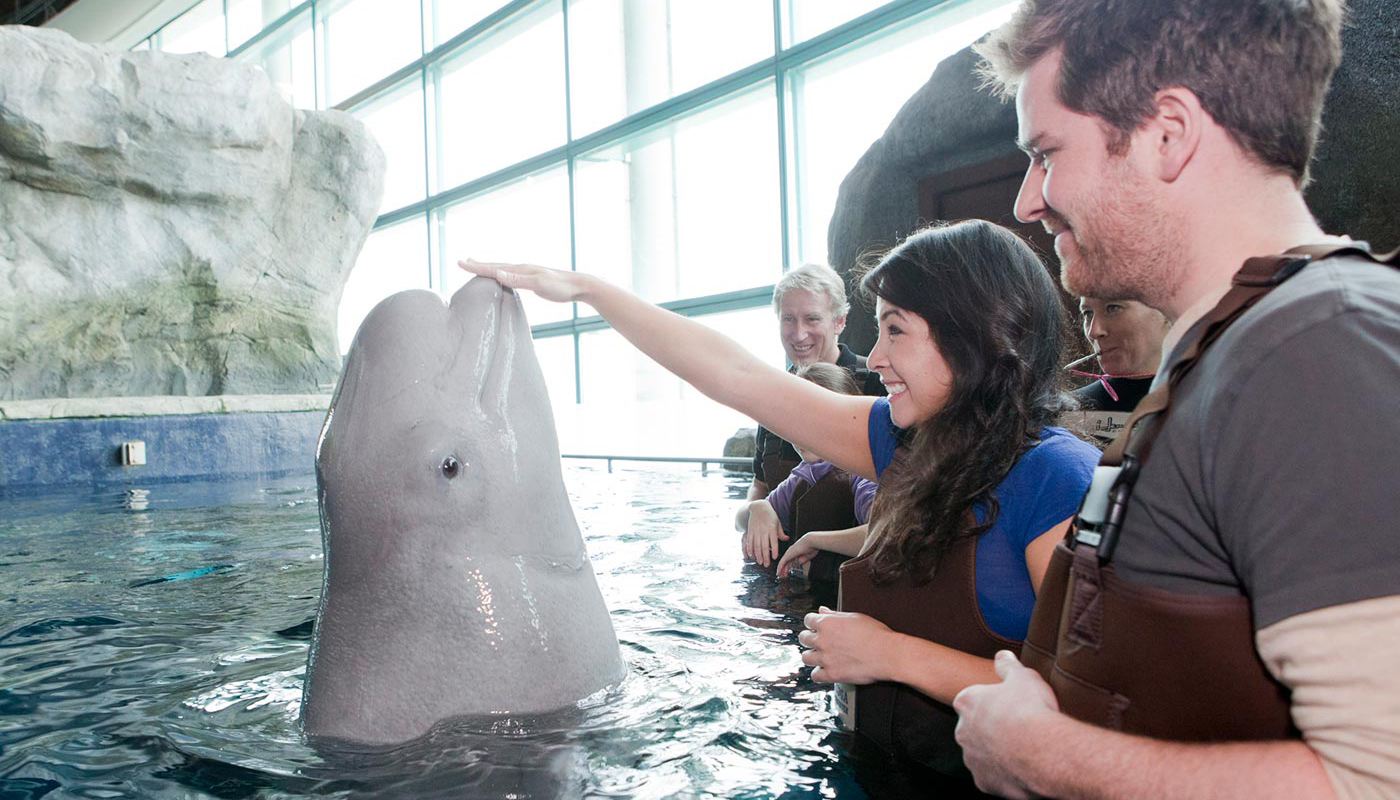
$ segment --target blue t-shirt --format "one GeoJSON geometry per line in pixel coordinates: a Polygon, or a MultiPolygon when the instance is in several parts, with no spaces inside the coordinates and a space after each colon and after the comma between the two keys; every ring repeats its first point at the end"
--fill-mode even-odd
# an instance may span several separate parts
{"type": "MultiPolygon", "coordinates": [[[[1042,427],[1039,442],[1022,455],[993,492],[999,504],[998,518],[976,543],[975,582],[979,610],[990,630],[1012,640],[1024,640],[1035,598],[1023,552],[1030,542],[1075,513],[1101,455],[1098,450],[1059,427],[1042,427]]],[[[877,478],[891,462],[900,441],[900,431],[892,422],[887,398],[878,398],[871,410],[868,427],[871,452],[877,478]]],[[[979,524],[985,519],[985,510],[980,503],[973,508],[979,524]]]]}

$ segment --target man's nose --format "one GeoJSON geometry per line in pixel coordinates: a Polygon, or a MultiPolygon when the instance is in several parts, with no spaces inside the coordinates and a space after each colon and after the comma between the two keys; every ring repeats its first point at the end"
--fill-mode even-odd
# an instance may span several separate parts
{"type": "Polygon", "coordinates": [[[1019,222],[1028,223],[1040,220],[1044,215],[1046,208],[1043,193],[1044,171],[1033,160],[1025,174],[1013,207],[1015,217],[1019,222]]]}

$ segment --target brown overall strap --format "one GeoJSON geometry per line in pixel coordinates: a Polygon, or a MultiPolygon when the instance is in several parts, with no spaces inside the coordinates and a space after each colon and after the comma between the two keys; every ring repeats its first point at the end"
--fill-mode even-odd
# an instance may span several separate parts
{"type": "Polygon", "coordinates": [[[1232,279],[1232,286],[1216,305],[1190,329],[1196,333],[1179,356],[1167,367],[1165,379],[1141,401],[1104,453],[1100,466],[1122,466],[1122,471],[1110,491],[1109,507],[1097,549],[1099,563],[1106,563],[1111,559],[1131,489],[1169,412],[1171,392],[1193,368],[1207,347],[1261,298],[1310,263],[1341,254],[1355,255],[1393,266],[1399,266],[1400,249],[1379,256],[1357,243],[1305,245],[1295,247],[1281,254],[1248,259],[1232,279]]]}

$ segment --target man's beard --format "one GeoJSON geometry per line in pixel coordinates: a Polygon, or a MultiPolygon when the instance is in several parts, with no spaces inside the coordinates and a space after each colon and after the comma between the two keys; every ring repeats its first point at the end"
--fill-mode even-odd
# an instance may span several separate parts
{"type": "Polygon", "coordinates": [[[1048,210],[1047,221],[1056,229],[1068,227],[1073,241],[1071,258],[1061,255],[1061,282],[1071,295],[1106,300],[1135,300],[1154,308],[1162,308],[1175,295],[1186,267],[1182,233],[1178,224],[1133,183],[1129,176],[1123,174],[1123,179],[1110,194],[1098,198],[1079,216],[1082,221],[1079,226],[1068,226],[1064,217],[1054,210],[1048,210]]]}

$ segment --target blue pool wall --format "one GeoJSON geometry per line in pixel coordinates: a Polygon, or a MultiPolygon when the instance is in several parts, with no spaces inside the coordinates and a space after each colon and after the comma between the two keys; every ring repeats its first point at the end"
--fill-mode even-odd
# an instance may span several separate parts
{"type": "Polygon", "coordinates": [[[111,486],[164,483],[195,479],[260,477],[314,472],[315,449],[326,411],[302,411],[180,414],[132,417],[13,420],[0,421],[0,493],[52,486],[111,486]],[[121,444],[130,441],[144,441],[146,465],[125,467],[121,462],[121,444]]]}

